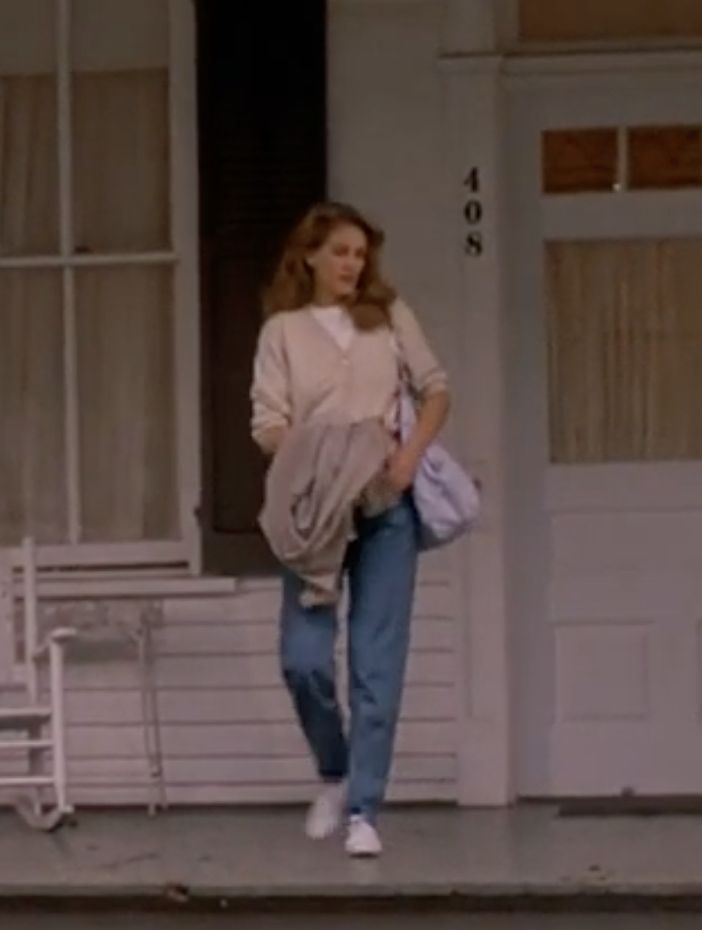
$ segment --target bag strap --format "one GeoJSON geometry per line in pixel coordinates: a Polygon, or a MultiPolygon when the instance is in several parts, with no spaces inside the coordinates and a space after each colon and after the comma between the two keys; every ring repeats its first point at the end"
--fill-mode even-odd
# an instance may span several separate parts
{"type": "Polygon", "coordinates": [[[395,409],[395,420],[397,435],[403,442],[406,437],[407,429],[403,409],[408,403],[415,412],[416,408],[416,393],[413,388],[410,370],[403,356],[401,342],[395,328],[391,325],[389,332],[390,343],[396,360],[397,372],[397,387],[395,409]]]}
{"type": "Polygon", "coordinates": [[[396,328],[391,320],[389,328],[389,337],[397,365],[398,379],[400,390],[404,390],[415,403],[416,400],[416,393],[413,387],[411,375],[409,368],[404,357],[401,341],[396,328]]]}

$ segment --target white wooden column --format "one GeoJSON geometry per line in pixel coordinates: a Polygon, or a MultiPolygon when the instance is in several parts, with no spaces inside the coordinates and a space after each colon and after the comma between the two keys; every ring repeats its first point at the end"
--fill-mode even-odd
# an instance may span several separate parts
{"type": "Polygon", "coordinates": [[[464,612],[458,633],[458,686],[459,802],[468,805],[503,805],[512,799],[510,712],[510,684],[505,523],[505,495],[506,489],[504,395],[505,367],[502,326],[504,282],[503,242],[505,217],[502,198],[501,141],[503,137],[500,59],[489,54],[471,55],[457,54],[454,47],[441,60],[445,108],[446,193],[451,232],[452,305],[455,317],[454,410],[460,453],[484,486],[484,510],[482,524],[466,543],[455,550],[456,572],[464,612]]]}

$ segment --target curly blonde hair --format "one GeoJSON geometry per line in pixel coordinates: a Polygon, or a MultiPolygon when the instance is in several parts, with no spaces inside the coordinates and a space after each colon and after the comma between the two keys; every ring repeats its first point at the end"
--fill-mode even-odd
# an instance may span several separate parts
{"type": "Polygon", "coordinates": [[[264,316],[268,318],[278,313],[302,309],[312,302],[314,295],[314,274],[305,259],[323,244],[335,228],[347,225],[354,226],[364,233],[367,243],[367,254],[356,292],[346,305],[348,312],[359,330],[370,330],[390,324],[390,307],[396,296],[396,291],[383,280],[379,266],[384,234],[357,210],[349,205],[333,202],[326,202],[313,205],[290,233],[284,245],[283,252],[270,284],[263,296],[264,316]]]}

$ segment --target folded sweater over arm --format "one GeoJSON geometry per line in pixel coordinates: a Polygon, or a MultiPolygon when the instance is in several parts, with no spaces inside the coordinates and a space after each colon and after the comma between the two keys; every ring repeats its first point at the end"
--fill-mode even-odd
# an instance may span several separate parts
{"type": "Polygon", "coordinates": [[[398,498],[385,481],[385,465],[392,448],[392,440],[379,420],[366,420],[355,424],[337,425],[318,422],[293,428],[288,432],[275,457],[267,475],[265,502],[259,521],[275,557],[304,581],[303,606],[317,606],[336,602],[339,595],[341,574],[347,545],[353,537],[354,513],[358,506],[368,516],[376,515],[396,503],[398,498]]]}

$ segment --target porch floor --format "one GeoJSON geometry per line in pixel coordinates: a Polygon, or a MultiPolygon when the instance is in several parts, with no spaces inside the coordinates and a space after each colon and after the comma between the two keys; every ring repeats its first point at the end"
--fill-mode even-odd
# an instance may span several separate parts
{"type": "Polygon", "coordinates": [[[359,861],[346,858],[338,838],[314,844],[301,835],[302,810],[289,808],[172,810],[150,819],[144,811],[79,811],[77,822],[49,835],[31,831],[10,811],[0,811],[0,900],[77,898],[205,904],[222,906],[237,899],[287,901],[356,896],[365,899],[424,899],[462,897],[498,900],[537,897],[556,900],[575,895],[594,900],[616,896],[663,900],[682,896],[702,902],[702,817],[559,818],[551,805],[526,805],[507,810],[460,810],[448,807],[395,807],[383,814],[382,829],[386,850],[382,859],[359,861]]]}

